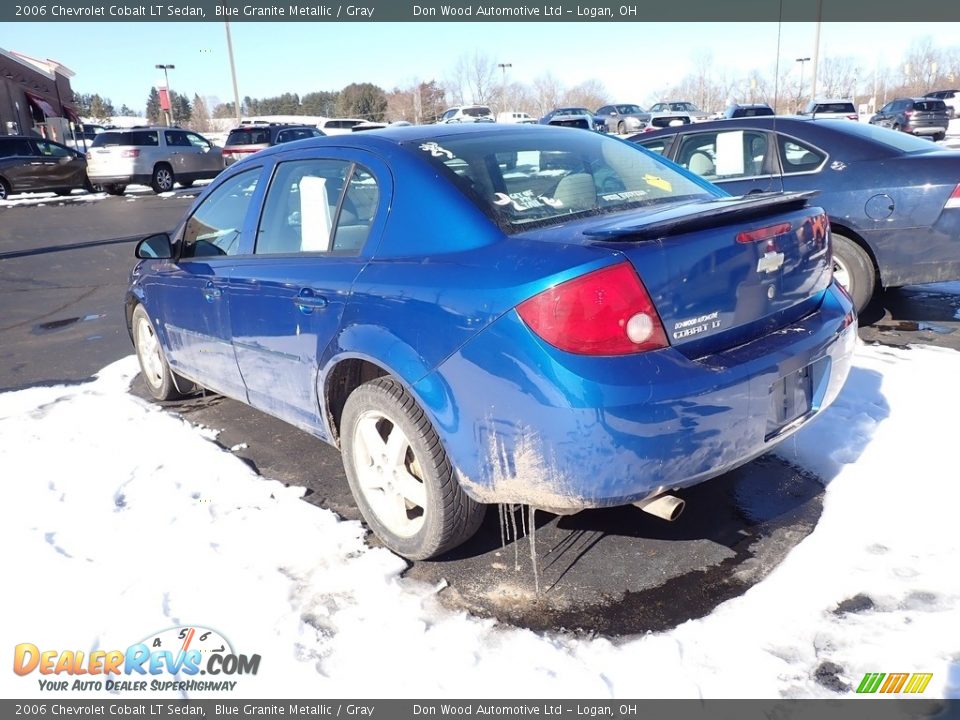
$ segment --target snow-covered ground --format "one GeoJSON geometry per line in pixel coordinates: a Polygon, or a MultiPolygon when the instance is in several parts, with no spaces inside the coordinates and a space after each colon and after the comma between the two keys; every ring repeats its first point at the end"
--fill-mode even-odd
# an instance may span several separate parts
{"type": "MultiPolygon", "coordinates": [[[[123,649],[172,626],[195,625],[216,629],[241,653],[262,655],[259,674],[240,678],[230,697],[836,697],[835,692],[814,680],[819,667],[834,686],[855,687],[866,672],[931,672],[926,697],[960,696],[960,538],[955,530],[960,487],[956,450],[960,354],[943,349],[860,346],[849,381],[833,407],[779,450],[783,456],[816,472],[827,483],[823,513],[816,528],[768,578],[707,616],[666,632],[617,640],[534,633],[443,609],[436,597],[439,588],[400,578],[406,563],[386,550],[367,546],[362,527],[300,500],[303,490],[258,477],[247,465],[214,442],[216,430],[197,427],[127,392],[138,366],[132,357],[113,363],[88,384],[35,388],[0,394],[0,458],[7,499],[0,504],[0,565],[5,583],[0,645],[7,653],[19,642],[53,650],[123,649]]],[[[0,672],[0,696],[39,696],[38,672],[22,677],[0,672]]]]}

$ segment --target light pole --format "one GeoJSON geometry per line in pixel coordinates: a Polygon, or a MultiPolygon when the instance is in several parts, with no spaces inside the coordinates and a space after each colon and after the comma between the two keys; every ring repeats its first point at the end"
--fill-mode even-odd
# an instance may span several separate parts
{"type": "Polygon", "coordinates": [[[504,105],[503,110],[506,111],[506,72],[508,68],[512,68],[512,63],[498,63],[498,67],[502,70],[502,78],[501,97],[501,101],[504,105]]]}
{"type": "Polygon", "coordinates": [[[229,21],[225,21],[226,36],[229,60],[233,89],[235,105],[235,114],[238,127],[241,122],[241,113],[236,75],[233,50],[230,27],[229,21]]]}
{"type": "Polygon", "coordinates": [[[797,58],[796,62],[800,63],[800,80],[797,104],[798,102],[798,106],[802,100],[803,94],[803,80],[804,66],[806,62],[810,61],[810,57],[805,57],[801,58],[797,58]]]}
{"type": "Polygon", "coordinates": [[[170,89],[168,73],[169,70],[175,69],[175,64],[156,64],[154,68],[163,70],[165,79],[165,87],[167,94],[168,103],[170,110],[165,111],[166,115],[166,123],[168,127],[172,124],[172,95],[170,89]]]}

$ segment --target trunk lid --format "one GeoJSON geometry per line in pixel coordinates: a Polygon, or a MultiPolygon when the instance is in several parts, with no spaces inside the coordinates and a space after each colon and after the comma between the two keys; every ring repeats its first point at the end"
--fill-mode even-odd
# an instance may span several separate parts
{"type": "Polygon", "coordinates": [[[787,326],[815,310],[832,278],[828,219],[820,208],[806,206],[812,193],[775,194],[738,198],[724,198],[677,204],[657,210],[620,214],[616,222],[594,220],[581,233],[587,243],[602,245],[626,257],[635,267],[659,314],[671,345],[692,358],[734,347],[787,326]]]}

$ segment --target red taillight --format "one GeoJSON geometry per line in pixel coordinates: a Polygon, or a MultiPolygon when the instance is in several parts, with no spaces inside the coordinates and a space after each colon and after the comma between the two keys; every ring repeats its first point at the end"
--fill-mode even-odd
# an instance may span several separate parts
{"type": "Polygon", "coordinates": [[[791,223],[786,222],[775,225],[748,231],[744,231],[737,234],[736,239],[737,243],[750,243],[773,238],[786,233],[792,229],[791,223]]]}
{"type": "Polygon", "coordinates": [[[855,120],[859,120],[859,116],[855,114],[847,115],[848,119],[855,120]]]}
{"type": "Polygon", "coordinates": [[[915,111],[913,110],[906,110],[904,113],[905,117],[909,117],[913,115],[915,111]]]}
{"type": "Polygon", "coordinates": [[[944,209],[960,208],[960,184],[958,184],[945,204],[944,209]]]}
{"type": "Polygon", "coordinates": [[[624,355],[668,347],[668,343],[660,318],[643,284],[629,263],[625,262],[575,278],[534,296],[516,307],[520,317],[541,339],[562,350],[583,355],[624,355]]]}
{"type": "Polygon", "coordinates": [[[135,158],[139,157],[140,150],[136,148],[129,148],[121,151],[121,157],[128,158],[135,158]]]}

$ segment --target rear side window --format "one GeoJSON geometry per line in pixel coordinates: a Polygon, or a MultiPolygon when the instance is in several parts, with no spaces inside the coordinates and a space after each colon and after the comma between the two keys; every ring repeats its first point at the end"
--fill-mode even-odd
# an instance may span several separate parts
{"type": "Polygon", "coordinates": [[[97,135],[94,139],[91,147],[130,146],[138,146],[142,147],[159,145],[159,136],[157,131],[135,132],[119,132],[107,131],[97,135]]]}
{"type": "Polygon", "coordinates": [[[34,154],[29,142],[25,139],[15,139],[13,140],[0,140],[0,157],[29,156],[34,154]]]}
{"type": "Polygon", "coordinates": [[[721,132],[692,133],[682,136],[676,159],[677,163],[694,173],[711,181],[756,176],[769,173],[770,169],[768,160],[770,153],[768,134],[757,131],[734,130],[721,132]]]}
{"type": "Polygon", "coordinates": [[[780,155],[784,174],[793,174],[813,171],[820,167],[827,156],[819,150],[796,139],[779,136],[780,155]]]}
{"type": "Polygon", "coordinates": [[[927,100],[925,101],[918,101],[914,103],[914,109],[924,112],[946,112],[946,104],[941,100],[927,100]]]}
{"type": "Polygon", "coordinates": [[[164,131],[164,138],[167,146],[184,147],[189,147],[191,143],[185,131],[164,131]]]}
{"type": "Polygon", "coordinates": [[[197,209],[187,222],[182,239],[181,258],[210,257],[238,254],[244,220],[261,172],[260,168],[252,168],[228,180],[211,193],[197,209]]]}
{"type": "Polygon", "coordinates": [[[270,133],[269,129],[243,129],[241,130],[232,130],[227,138],[226,145],[233,145],[270,144],[270,133]]]}

